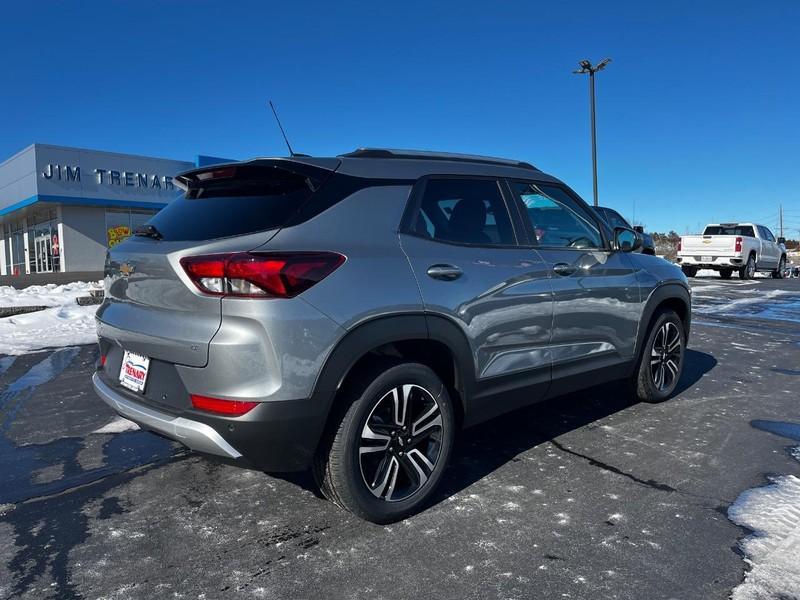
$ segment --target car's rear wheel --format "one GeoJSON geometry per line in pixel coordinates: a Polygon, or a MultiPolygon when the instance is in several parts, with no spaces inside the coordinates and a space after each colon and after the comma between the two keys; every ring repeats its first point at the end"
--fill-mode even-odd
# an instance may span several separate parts
{"type": "Polygon", "coordinates": [[[688,277],[693,277],[697,274],[698,268],[693,266],[685,266],[681,267],[683,273],[688,277]]]}
{"type": "Polygon", "coordinates": [[[786,260],[784,256],[782,256],[779,262],[778,267],[776,270],[772,272],[772,277],[776,279],[782,279],[784,275],[785,265],[785,260],[786,260]]]}
{"type": "Polygon", "coordinates": [[[719,272],[720,277],[723,279],[730,279],[732,275],[733,270],[731,269],[721,269],[719,272]]]}
{"type": "Polygon", "coordinates": [[[739,269],[739,275],[740,279],[747,280],[752,279],[756,271],[756,261],[754,255],[751,254],[748,258],[747,263],[739,269]]]}
{"type": "Polygon", "coordinates": [[[359,383],[347,390],[339,413],[332,424],[315,462],[314,474],[323,495],[338,505],[367,520],[379,523],[390,523],[406,517],[422,508],[436,488],[446,467],[452,447],[455,429],[452,404],[446,388],[437,375],[425,365],[414,363],[403,363],[376,368],[359,376],[359,383]]]}
{"type": "Polygon", "coordinates": [[[666,399],[674,392],[682,373],[684,359],[686,334],[683,322],[673,310],[664,310],[657,315],[648,334],[635,375],[635,388],[637,399],[646,402],[660,402],[666,399]]]}

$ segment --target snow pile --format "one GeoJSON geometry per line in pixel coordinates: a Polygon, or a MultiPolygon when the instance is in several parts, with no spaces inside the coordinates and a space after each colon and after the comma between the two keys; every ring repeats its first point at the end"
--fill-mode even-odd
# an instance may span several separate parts
{"type": "Polygon", "coordinates": [[[79,282],[63,285],[32,286],[19,291],[7,286],[0,287],[0,306],[22,306],[39,305],[52,306],[44,310],[0,319],[0,355],[16,355],[42,349],[93,343],[97,341],[95,322],[95,314],[98,306],[78,306],[75,301],[77,297],[87,295],[90,289],[100,289],[100,282],[90,283],[79,282]]]}
{"type": "Polygon", "coordinates": [[[35,285],[19,290],[9,286],[0,286],[0,307],[27,306],[58,306],[70,303],[75,303],[76,298],[89,295],[89,291],[103,289],[103,284],[101,280],[96,282],[76,282],[62,285],[48,284],[43,286],[35,285]]]}
{"type": "MultiPolygon", "coordinates": [[[[729,509],[728,516],[735,524],[752,529],[753,533],[740,542],[740,546],[745,554],[750,570],[746,573],[744,582],[733,590],[732,600],[742,600],[774,598],[797,598],[800,593],[800,477],[788,475],[774,478],[768,486],[744,491],[729,509]]],[[[800,459],[800,451],[794,449],[793,456],[800,459]]]]}

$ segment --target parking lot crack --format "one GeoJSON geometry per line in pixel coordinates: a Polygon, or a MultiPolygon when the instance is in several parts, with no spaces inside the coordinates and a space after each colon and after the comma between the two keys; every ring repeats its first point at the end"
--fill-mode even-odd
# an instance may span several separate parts
{"type": "Polygon", "coordinates": [[[561,451],[585,460],[591,465],[624,477],[638,484],[657,490],[670,493],[679,492],[679,490],[671,486],[651,479],[647,480],[642,479],[624,471],[614,466],[568,448],[562,444],[554,440],[550,440],[551,444],[561,451]]]}

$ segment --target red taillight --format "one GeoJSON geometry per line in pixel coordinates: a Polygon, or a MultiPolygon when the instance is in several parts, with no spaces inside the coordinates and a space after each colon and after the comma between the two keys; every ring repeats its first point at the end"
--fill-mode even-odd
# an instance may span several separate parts
{"type": "Polygon", "coordinates": [[[742,237],[736,237],[735,240],[735,252],[741,252],[742,250],[742,237]]]}
{"type": "Polygon", "coordinates": [[[105,366],[107,358],[107,355],[101,355],[100,358],[100,366],[101,368],[105,366]]]}
{"type": "Polygon", "coordinates": [[[245,414],[258,405],[258,402],[229,400],[208,397],[192,394],[190,396],[193,407],[199,410],[227,416],[240,416],[245,414]]]}
{"type": "Polygon", "coordinates": [[[243,253],[185,257],[180,261],[184,269],[199,290],[207,294],[223,296],[262,298],[290,298],[298,295],[326,277],[336,269],[345,261],[345,257],[337,253],[321,252],[294,252],[265,254],[243,253]]]}
{"type": "Polygon", "coordinates": [[[682,240],[679,240],[677,248],[677,250],[679,253],[682,249],[682,240]]]}

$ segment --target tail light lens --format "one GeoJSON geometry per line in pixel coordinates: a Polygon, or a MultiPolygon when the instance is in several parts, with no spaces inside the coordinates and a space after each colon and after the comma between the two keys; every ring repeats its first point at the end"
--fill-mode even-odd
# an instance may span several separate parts
{"type": "Polygon", "coordinates": [[[679,253],[682,249],[682,240],[679,240],[677,248],[677,250],[679,253]]]}
{"type": "Polygon", "coordinates": [[[182,266],[197,288],[205,294],[234,297],[265,298],[291,298],[305,291],[329,275],[346,261],[345,257],[337,253],[325,252],[294,252],[265,254],[247,253],[222,254],[191,257],[185,257],[180,261],[182,266]]]}
{"type": "Polygon", "coordinates": [[[737,252],[737,253],[742,251],[742,237],[736,237],[735,240],[735,252],[737,252]]]}
{"type": "Polygon", "coordinates": [[[229,400],[214,398],[192,394],[190,397],[193,408],[203,411],[228,416],[242,416],[257,406],[258,402],[229,400]]]}

